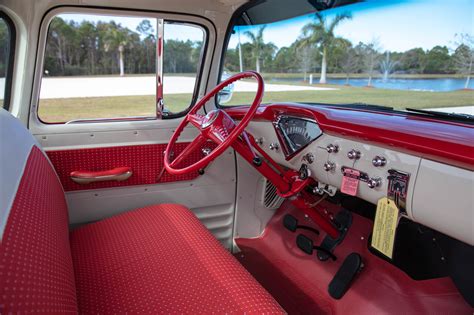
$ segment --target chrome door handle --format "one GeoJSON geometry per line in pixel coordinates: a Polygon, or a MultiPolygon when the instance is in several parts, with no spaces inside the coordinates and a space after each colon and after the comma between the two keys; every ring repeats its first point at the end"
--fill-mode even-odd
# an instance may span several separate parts
{"type": "Polygon", "coordinates": [[[126,180],[131,177],[133,173],[130,167],[119,167],[110,170],[94,172],[95,171],[75,171],[70,173],[71,181],[72,179],[75,183],[82,184],[89,184],[94,182],[109,181],[122,181],[126,180]]]}

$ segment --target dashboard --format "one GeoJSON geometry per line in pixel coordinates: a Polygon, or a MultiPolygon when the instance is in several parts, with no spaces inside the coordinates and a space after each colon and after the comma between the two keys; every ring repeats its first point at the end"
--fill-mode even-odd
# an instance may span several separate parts
{"type": "MultiPolygon", "coordinates": [[[[283,166],[297,170],[304,164],[310,174],[318,183],[317,192],[333,194],[343,189],[343,178],[348,170],[358,171],[358,185],[354,195],[375,205],[380,198],[388,197],[396,201],[403,216],[439,231],[469,244],[474,245],[474,198],[472,192],[474,185],[474,174],[472,170],[428,158],[423,152],[411,152],[401,145],[396,147],[392,142],[376,143],[363,133],[357,139],[352,136],[354,129],[344,129],[339,125],[330,127],[315,115],[311,117],[311,112],[302,108],[300,116],[294,111],[284,111],[282,106],[277,106],[271,115],[262,113],[250,123],[247,129],[271,158],[283,166]],[[338,132],[331,131],[339,128],[338,132]]],[[[356,111],[353,119],[359,118],[356,111]]]]}

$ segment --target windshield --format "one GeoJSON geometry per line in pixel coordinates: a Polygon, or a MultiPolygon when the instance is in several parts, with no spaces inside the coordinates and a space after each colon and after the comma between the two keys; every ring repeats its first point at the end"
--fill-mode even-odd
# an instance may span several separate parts
{"type": "MultiPolygon", "coordinates": [[[[234,26],[225,56],[222,80],[234,73],[246,70],[256,70],[262,74],[267,85],[263,103],[292,102],[342,104],[360,103],[385,106],[397,109],[413,108],[474,115],[474,82],[469,79],[474,70],[474,43],[473,28],[474,2],[470,0],[451,2],[443,0],[420,0],[412,1],[368,1],[308,14],[266,24],[234,26]]],[[[233,92],[220,97],[220,105],[247,105],[252,96],[251,82],[238,82],[231,87],[233,92]]],[[[241,21],[251,22],[243,17],[241,21]]]]}

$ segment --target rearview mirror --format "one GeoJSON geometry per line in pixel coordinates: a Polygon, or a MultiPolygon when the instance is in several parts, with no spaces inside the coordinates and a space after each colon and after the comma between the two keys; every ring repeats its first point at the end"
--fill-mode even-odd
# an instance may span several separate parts
{"type": "MultiPolygon", "coordinates": [[[[232,98],[232,97],[234,90],[234,83],[230,84],[221,90],[218,94],[218,103],[220,104],[224,104],[229,102],[232,98]]],[[[232,75],[226,71],[224,71],[221,77],[222,82],[223,81],[227,79],[232,75]]]]}
{"type": "Polygon", "coordinates": [[[218,102],[219,104],[223,104],[228,103],[232,98],[234,86],[231,84],[227,86],[218,93],[218,102]]]}

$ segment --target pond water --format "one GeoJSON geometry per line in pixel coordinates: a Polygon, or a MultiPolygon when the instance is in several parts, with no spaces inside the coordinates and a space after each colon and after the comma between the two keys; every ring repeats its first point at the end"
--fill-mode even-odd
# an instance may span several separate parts
{"type": "MultiPolygon", "coordinates": [[[[378,78],[376,79],[372,79],[372,85],[377,88],[387,89],[402,90],[423,91],[442,92],[459,90],[464,88],[465,83],[465,79],[453,78],[427,79],[406,79],[394,78],[384,81],[378,78]]],[[[361,87],[367,86],[368,79],[362,78],[349,79],[349,85],[361,87]]],[[[346,84],[346,79],[335,79],[329,78],[327,83],[331,84],[342,85],[346,84]]],[[[274,78],[268,81],[291,81],[295,82],[303,80],[302,76],[301,78],[274,78]]],[[[472,79],[469,84],[469,88],[474,89],[474,79],[472,79]]],[[[316,85],[319,81],[319,77],[315,77],[313,81],[316,85]]]]}

